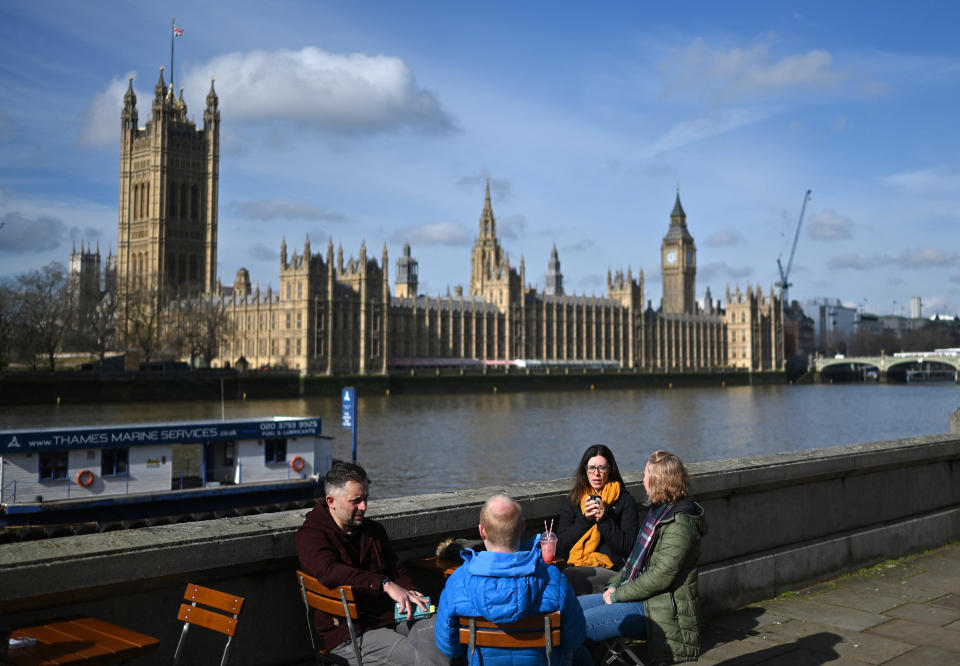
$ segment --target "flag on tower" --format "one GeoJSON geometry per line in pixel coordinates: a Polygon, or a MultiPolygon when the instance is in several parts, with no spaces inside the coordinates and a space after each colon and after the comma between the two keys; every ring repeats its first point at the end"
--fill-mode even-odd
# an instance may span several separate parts
{"type": "Polygon", "coordinates": [[[175,27],[173,28],[174,36],[178,37],[183,35],[183,30],[179,28],[175,27]]]}

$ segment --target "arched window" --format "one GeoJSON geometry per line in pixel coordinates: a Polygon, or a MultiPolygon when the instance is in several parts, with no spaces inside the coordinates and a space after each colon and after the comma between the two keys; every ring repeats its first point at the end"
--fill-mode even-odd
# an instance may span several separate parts
{"type": "Polygon", "coordinates": [[[172,253],[167,256],[167,282],[173,285],[176,276],[175,259],[174,255],[172,253]]]}
{"type": "Polygon", "coordinates": [[[191,204],[190,208],[191,214],[191,219],[195,221],[199,220],[199,193],[197,185],[193,185],[191,189],[191,204]]]}
{"type": "Polygon", "coordinates": [[[197,259],[196,255],[190,255],[190,282],[197,282],[197,259]]]}
{"type": "Polygon", "coordinates": [[[181,254],[179,257],[178,274],[178,283],[183,283],[186,279],[186,270],[187,264],[185,255],[181,254]]]}
{"type": "Polygon", "coordinates": [[[139,219],[139,185],[134,185],[133,187],[131,199],[131,215],[132,219],[139,219]]]}
{"type": "Polygon", "coordinates": [[[150,184],[146,182],[143,192],[143,203],[142,207],[141,214],[143,218],[149,217],[150,184]]]}
{"type": "Polygon", "coordinates": [[[186,219],[189,217],[188,198],[188,187],[186,183],[182,183],[180,190],[180,217],[186,219]]]}
{"type": "Polygon", "coordinates": [[[168,217],[172,218],[176,217],[176,185],[171,181],[168,187],[168,212],[167,210],[168,217]]]}

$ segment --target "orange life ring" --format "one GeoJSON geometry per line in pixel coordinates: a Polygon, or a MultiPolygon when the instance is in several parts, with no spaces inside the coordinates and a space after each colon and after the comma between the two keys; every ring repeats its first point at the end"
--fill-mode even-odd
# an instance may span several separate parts
{"type": "Polygon", "coordinates": [[[79,472],[76,478],[77,483],[82,487],[86,487],[90,486],[93,482],[95,477],[93,473],[89,470],[86,469],[79,472]]]}
{"type": "Polygon", "coordinates": [[[296,472],[300,472],[304,469],[305,463],[304,459],[300,456],[296,456],[291,460],[290,465],[291,469],[296,472]]]}

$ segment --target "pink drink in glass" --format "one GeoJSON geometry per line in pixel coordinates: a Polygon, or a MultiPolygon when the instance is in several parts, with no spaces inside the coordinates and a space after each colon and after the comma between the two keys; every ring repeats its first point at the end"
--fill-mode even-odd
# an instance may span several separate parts
{"type": "Polygon", "coordinates": [[[542,534],[540,542],[543,560],[547,563],[551,563],[555,558],[558,538],[555,533],[548,531],[542,534]]]}

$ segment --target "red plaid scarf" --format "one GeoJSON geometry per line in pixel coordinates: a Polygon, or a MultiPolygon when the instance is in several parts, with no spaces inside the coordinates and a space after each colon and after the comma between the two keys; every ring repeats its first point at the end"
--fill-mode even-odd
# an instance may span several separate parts
{"type": "Polygon", "coordinates": [[[623,571],[628,572],[626,576],[621,575],[619,585],[622,585],[637,578],[640,574],[650,550],[656,526],[671,515],[676,508],[676,504],[663,504],[652,506],[649,510],[634,547],[624,566],[623,571]]]}

